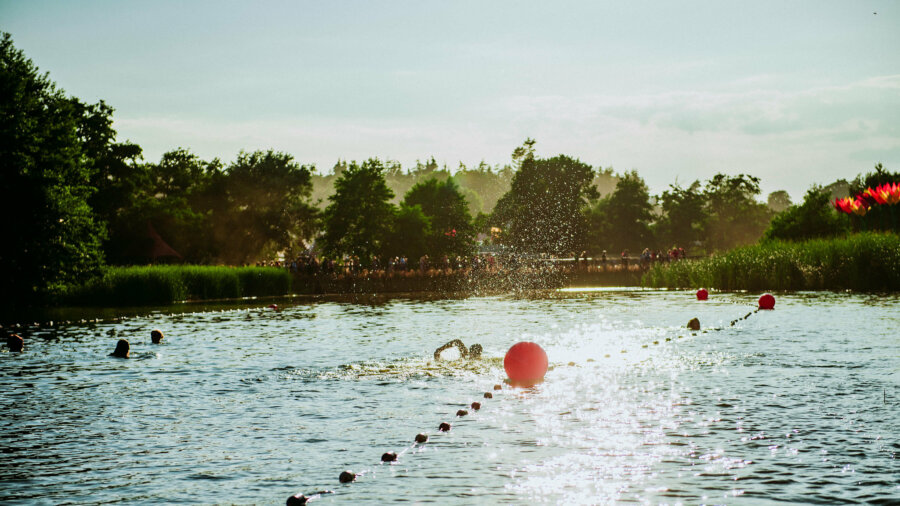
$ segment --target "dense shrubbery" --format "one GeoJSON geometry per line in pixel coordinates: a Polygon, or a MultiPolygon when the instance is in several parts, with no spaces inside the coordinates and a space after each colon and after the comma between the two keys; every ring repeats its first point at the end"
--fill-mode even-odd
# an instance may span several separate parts
{"type": "Polygon", "coordinates": [[[243,267],[187,266],[154,266],[108,267],[102,275],[81,286],[69,290],[61,296],[61,302],[76,305],[135,305],[164,304],[193,299],[211,299],[253,296],[282,295],[289,293],[291,286],[291,275],[286,269],[263,267],[243,267]]]}
{"type": "Polygon", "coordinates": [[[744,289],[759,290],[850,289],[868,291],[894,291],[900,289],[900,236],[894,234],[862,233],[842,238],[809,240],[805,242],[771,241],[756,245],[739,248],[720,255],[697,261],[687,261],[655,266],[643,277],[642,284],[652,287],[689,288],[708,287],[726,290],[744,289]]]}
{"type": "Polygon", "coordinates": [[[775,216],[764,235],[765,240],[803,240],[821,237],[830,237],[846,233],[849,229],[849,220],[844,216],[839,215],[834,208],[830,199],[830,194],[817,186],[813,186],[807,193],[802,204],[790,206],[782,212],[775,216]]]}

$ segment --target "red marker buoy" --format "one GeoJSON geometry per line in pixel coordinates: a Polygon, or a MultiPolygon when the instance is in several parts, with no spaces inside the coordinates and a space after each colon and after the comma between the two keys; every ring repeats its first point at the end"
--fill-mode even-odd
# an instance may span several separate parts
{"type": "Polygon", "coordinates": [[[774,296],[768,293],[766,293],[759,297],[758,304],[759,309],[770,310],[774,309],[775,301],[774,296]]]}
{"type": "Polygon", "coordinates": [[[706,289],[700,288],[696,293],[697,300],[701,300],[701,301],[709,299],[708,298],[708,292],[706,289]]]}
{"type": "Polygon", "coordinates": [[[268,306],[266,306],[270,309],[277,310],[278,308],[277,304],[271,304],[268,306]]]}
{"type": "Polygon", "coordinates": [[[504,368],[512,384],[522,386],[530,386],[542,380],[548,368],[548,358],[545,352],[538,344],[531,342],[520,342],[515,344],[509,349],[504,358],[504,368]]]}

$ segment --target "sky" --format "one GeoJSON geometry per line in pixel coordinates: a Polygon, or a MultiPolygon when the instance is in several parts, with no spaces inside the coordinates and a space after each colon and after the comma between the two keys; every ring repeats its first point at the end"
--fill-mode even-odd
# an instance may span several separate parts
{"type": "Polygon", "coordinates": [[[0,29],[66,92],[91,103],[102,99],[115,108],[115,125],[120,137],[143,146],[145,160],[156,161],[165,151],[184,146],[205,159],[233,160],[238,151],[275,148],[327,173],[337,160],[392,159],[409,166],[431,157],[448,166],[509,163],[511,151],[529,137],[536,139],[537,156],[570,155],[597,167],[639,171],[653,193],[721,173],[758,175],[764,193],[784,189],[798,201],[810,186],[853,177],[880,162],[893,171],[900,170],[900,1],[556,1],[246,1],[90,1],[0,0],[0,29]]]}

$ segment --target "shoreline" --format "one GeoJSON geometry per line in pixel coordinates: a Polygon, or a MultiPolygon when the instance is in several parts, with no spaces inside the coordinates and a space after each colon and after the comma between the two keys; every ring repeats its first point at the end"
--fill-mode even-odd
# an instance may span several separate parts
{"type": "Polygon", "coordinates": [[[582,271],[546,273],[513,273],[506,275],[499,273],[483,273],[479,276],[470,276],[465,272],[450,273],[437,276],[423,276],[417,272],[409,273],[397,273],[393,276],[314,276],[294,275],[291,293],[268,295],[201,299],[197,298],[158,304],[140,304],[106,305],[73,303],[20,309],[13,313],[0,315],[3,330],[24,326],[52,327],[60,323],[112,321],[161,313],[186,313],[259,307],[263,303],[276,303],[282,301],[376,303],[381,300],[395,298],[430,299],[461,299],[471,297],[507,295],[521,295],[570,288],[610,287],[639,288],[642,271],[610,271],[594,272],[582,271]]]}

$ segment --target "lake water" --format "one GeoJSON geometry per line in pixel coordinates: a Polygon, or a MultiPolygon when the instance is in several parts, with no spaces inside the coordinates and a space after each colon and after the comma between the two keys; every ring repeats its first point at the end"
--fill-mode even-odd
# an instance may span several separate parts
{"type": "Polygon", "coordinates": [[[0,352],[0,502],[43,503],[167,502],[283,504],[290,494],[334,490],[315,502],[348,504],[398,502],[453,504],[508,503],[760,504],[765,503],[900,503],[900,297],[820,293],[780,294],[775,311],[761,311],[730,327],[729,322],[752,311],[757,294],[714,293],[708,302],[696,302],[690,292],[623,290],[549,292],[525,297],[477,297],[454,300],[374,297],[356,301],[297,299],[282,301],[282,312],[240,305],[31,329],[24,354],[0,352]],[[544,346],[552,363],[545,382],[531,389],[491,389],[505,378],[501,359],[510,345],[525,339],[544,346]],[[483,345],[487,359],[479,363],[433,362],[433,349],[454,338],[483,345]],[[108,357],[118,338],[130,339],[133,357],[127,361],[108,357]],[[347,469],[360,473],[355,484],[338,484],[338,474],[347,469]],[[151,345],[148,334],[157,327],[166,334],[165,345],[151,345]],[[683,327],[691,317],[698,317],[706,332],[692,333],[683,327]],[[483,408],[459,419],[454,413],[476,400],[483,408]],[[402,453],[395,464],[379,462],[385,451],[402,453]],[[431,435],[428,444],[411,445],[420,431],[431,435]],[[443,420],[453,424],[450,433],[436,431],[443,420]]]}

